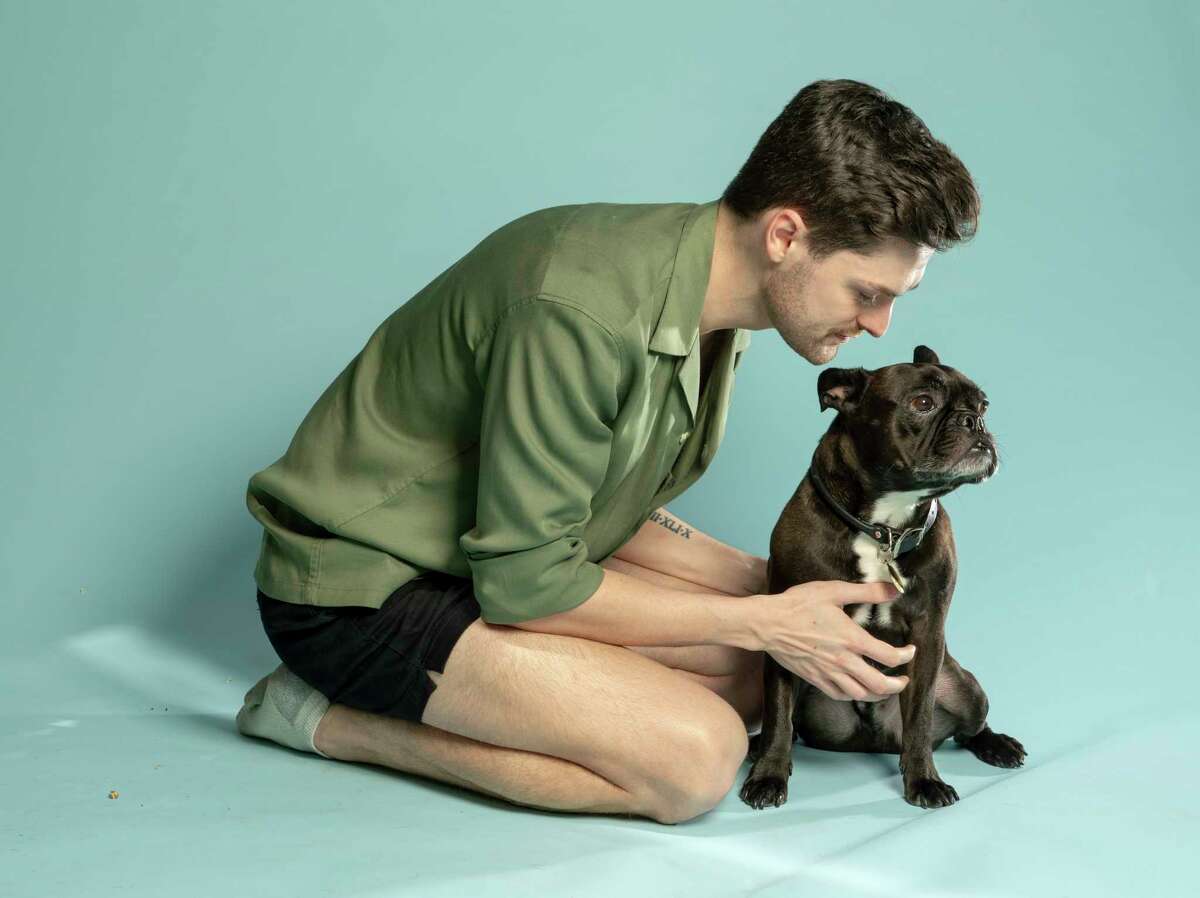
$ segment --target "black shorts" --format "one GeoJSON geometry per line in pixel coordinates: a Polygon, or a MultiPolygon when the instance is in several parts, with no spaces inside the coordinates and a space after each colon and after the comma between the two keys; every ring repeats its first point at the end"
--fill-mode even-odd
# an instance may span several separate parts
{"type": "Polygon", "coordinates": [[[318,606],[281,601],[256,591],[261,618],[269,641],[288,668],[331,701],[358,709],[420,723],[426,703],[436,687],[426,670],[444,671],[445,663],[460,635],[481,614],[470,580],[432,571],[408,582],[393,592],[378,609],[361,606],[318,606]]]}

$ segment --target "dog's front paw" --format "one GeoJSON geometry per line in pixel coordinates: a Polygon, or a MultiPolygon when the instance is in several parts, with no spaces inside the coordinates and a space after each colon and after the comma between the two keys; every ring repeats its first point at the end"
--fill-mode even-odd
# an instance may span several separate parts
{"type": "Polygon", "coordinates": [[[956,740],[982,761],[990,765],[1005,768],[1014,768],[1022,766],[1027,753],[1021,743],[1013,737],[1001,733],[997,733],[985,727],[980,733],[972,737],[956,740]]]}
{"type": "Polygon", "coordinates": [[[948,784],[935,777],[921,777],[905,783],[905,799],[909,804],[925,808],[935,808],[947,806],[958,801],[959,797],[955,789],[948,784]]]}
{"type": "Polygon", "coordinates": [[[785,769],[779,764],[772,764],[766,759],[761,759],[754,764],[739,793],[740,800],[756,809],[761,809],[769,805],[779,807],[787,801],[787,783],[793,766],[789,758],[785,769]]]}

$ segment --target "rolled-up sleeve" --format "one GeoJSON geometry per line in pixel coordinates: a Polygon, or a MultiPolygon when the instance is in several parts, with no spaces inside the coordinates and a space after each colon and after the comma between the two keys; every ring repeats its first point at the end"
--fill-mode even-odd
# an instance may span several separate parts
{"type": "Polygon", "coordinates": [[[535,297],[511,306],[476,350],[476,369],[484,390],[479,453],[480,463],[475,526],[458,541],[471,567],[475,594],[485,622],[503,624],[530,620],[573,608],[591,596],[603,580],[603,568],[588,560],[588,548],[582,535],[591,515],[591,503],[606,475],[617,411],[620,362],[616,336],[586,312],[545,297],[535,297]]]}

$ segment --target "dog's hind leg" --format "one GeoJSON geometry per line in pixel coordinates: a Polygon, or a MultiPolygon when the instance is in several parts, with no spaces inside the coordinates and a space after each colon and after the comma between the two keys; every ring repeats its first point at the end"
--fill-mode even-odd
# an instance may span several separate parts
{"type": "MultiPolygon", "coordinates": [[[[931,750],[935,750],[952,735],[956,742],[969,750],[985,763],[1001,767],[1020,767],[1025,756],[1024,748],[1016,739],[993,731],[987,726],[988,700],[977,680],[971,672],[961,667],[947,650],[935,686],[935,707],[931,730],[931,750]]],[[[873,726],[842,733],[837,749],[896,754],[901,751],[902,725],[899,703],[894,697],[872,706],[873,726]]],[[[836,747],[827,743],[819,747],[836,747]]]]}
{"type": "Polygon", "coordinates": [[[955,742],[972,752],[979,759],[993,766],[1012,768],[1021,766],[1026,755],[1024,748],[1015,738],[991,730],[986,721],[989,706],[987,697],[974,675],[956,662],[946,651],[937,686],[934,728],[934,747],[953,734],[955,742]]]}

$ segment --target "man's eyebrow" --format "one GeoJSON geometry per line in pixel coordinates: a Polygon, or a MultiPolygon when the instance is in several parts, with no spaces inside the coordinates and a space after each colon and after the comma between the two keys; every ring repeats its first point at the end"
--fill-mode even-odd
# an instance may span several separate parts
{"type": "MultiPolygon", "coordinates": [[[[886,287],[862,280],[861,285],[866,288],[877,292],[886,294],[894,299],[898,296],[895,292],[886,287]]],[[[911,292],[919,288],[923,280],[921,280],[907,292],[911,292]]]]}

